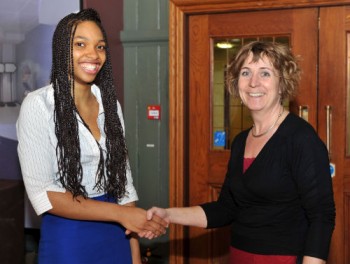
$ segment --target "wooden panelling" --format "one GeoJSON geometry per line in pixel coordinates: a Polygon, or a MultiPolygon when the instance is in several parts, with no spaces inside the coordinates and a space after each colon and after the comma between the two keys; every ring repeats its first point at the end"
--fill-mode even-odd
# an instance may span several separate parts
{"type": "Polygon", "coordinates": [[[310,7],[333,6],[350,4],[350,0],[285,0],[262,0],[258,1],[254,0],[234,0],[236,1],[228,0],[200,0],[202,1],[194,0],[171,0],[175,6],[183,12],[188,14],[201,13],[211,13],[228,12],[246,10],[254,10],[277,9],[284,9],[306,7],[310,7]]]}
{"type": "Polygon", "coordinates": [[[345,253],[344,263],[350,263],[350,220],[350,192],[345,192],[344,195],[344,223],[345,221],[344,228],[344,239],[345,253]]]}

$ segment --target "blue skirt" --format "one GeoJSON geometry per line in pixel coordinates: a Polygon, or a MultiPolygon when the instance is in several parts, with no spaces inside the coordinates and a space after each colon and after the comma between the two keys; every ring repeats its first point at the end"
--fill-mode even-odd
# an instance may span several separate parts
{"type": "MultiPolygon", "coordinates": [[[[126,236],[124,227],[116,223],[107,222],[74,220],[60,217],[47,213],[42,216],[41,235],[39,247],[39,254],[38,258],[39,264],[127,264],[132,263],[130,244],[128,237],[126,236]]],[[[106,196],[101,196],[92,199],[106,201],[106,196]]]]}

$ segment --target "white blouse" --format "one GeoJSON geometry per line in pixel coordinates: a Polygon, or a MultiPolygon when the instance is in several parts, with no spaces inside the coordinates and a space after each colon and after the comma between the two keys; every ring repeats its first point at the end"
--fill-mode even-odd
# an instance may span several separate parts
{"type": "MultiPolygon", "coordinates": [[[[52,207],[46,191],[63,192],[67,191],[62,186],[59,181],[56,152],[57,139],[55,134],[54,111],[54,88],[50,85],[32,92],[27,95],[22,104],[17,122],[18,154],[23,178],[26,190],[33,207],[38,215],[39,215],[53,208],[52,207]]],[[[83,124],[79,116],[77,116],[78,120],[81,155],[81,162],[83,170],[83,177],[82,184],[85,188],[89,197],[95,197],[105,194],[94,188],[97,181],[96,174],[100,156],[100,151],[93,136],[90,132],[83,124]]],[[[93,84],[91,91],[95,95],[99,105],[98,125],[100,129],[101,135],[99,142],[105,154],[106,149],[104,127],[104,111],[100,91],[98,87],[93,84]]],[[[127,178],[126,195],[117,203],[124,204],[138,200],[137,194],[133,184],[130,168],[128,166],[127,173],[127,178]]],[[[118,114],[124,130],[124,122],[120,105],[118,101],[118,114]]]]}

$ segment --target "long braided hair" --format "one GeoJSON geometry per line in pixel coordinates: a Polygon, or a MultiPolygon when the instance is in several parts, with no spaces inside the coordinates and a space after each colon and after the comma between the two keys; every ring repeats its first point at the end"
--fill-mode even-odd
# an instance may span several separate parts
{"type": "Polygon", "coordinates": [[[125,187],[126,183],[127,157],[127,150],[122,125],[117,113],[117,101],[116,90],[113,83],[110,53],[107,40],[106,33],[101,23],[100,17],[96,11],[92,9],[85,9],[77,13],[72,13],[63,18],[58,24],[53,35],[51,81],[54,90],[55,110],[54,114],[55,132],[58,142],[56,148],[56,152],[59,175],[59,179],[63,187],[72,193],[74,198],[81,195],[86,199],[88,195],[85,188],[82,184],[83,175],[83,171],[80,159],[81,156],[77,114],[79,114],[74,102],[74,78],[73,55],[73,38],[78,24],[84,21],[92,21],[96,23],[102,32],[106,45],[106,59],[105,63],[93,82],[100,88],[105,117],[104,129],[106,136],[106,146],[107,152],[105,161],[100,145],[100,159],[96,175],[97,180],[95,187],[99,191],[105,191],[109,197],[119,199],[125,195],[126,191],[125,187]]]}

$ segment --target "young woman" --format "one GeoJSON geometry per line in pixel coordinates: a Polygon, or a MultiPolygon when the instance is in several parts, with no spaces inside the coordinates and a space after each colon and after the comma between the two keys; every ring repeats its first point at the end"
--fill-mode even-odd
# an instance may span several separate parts
{"type": "Polygon", "coordinates": [[[135,202],[138,198],[131,177],[124,135],[124,124],[120,106],[117,101],[115,88],[113,84],[110,56],[106,35],[97,12],[92,9],[87,9],[75,14],[70,14],[59,22],[53,36],[53,58],[51,74],[51,84],[28,94],[22,105],[17,125],[18,151],[25,186],[30,200],[38,215],[42,215],[41,235],[39,249],[39,263],[140,263],[141,259],[136,236],[133,232],[154,237],[164,233],[166,223],[159,218],[148,222],[145,210],[135,207],[135,202]]]}
{"type": "Polygon", "coordinates": [[[253,42],[242,47],[228,69],[230,92],[240,97],[244,105],[250,110],[254,125],[249,129],[240,133],[233,141],[227,174],[218,201],[187,208],[153,208],[148,211],[149,219],[157,215],[172,223],[209,228],[232,225],[231,234],[230,264],[324,264],[327,260],[330,242],[335,223],[335,210],[327,149],[310,124],[284,109],[282,101],[294,94],[299,82],[300,70],[294,56],[287,47],[276,43],[262,42],[253,42]]]}

